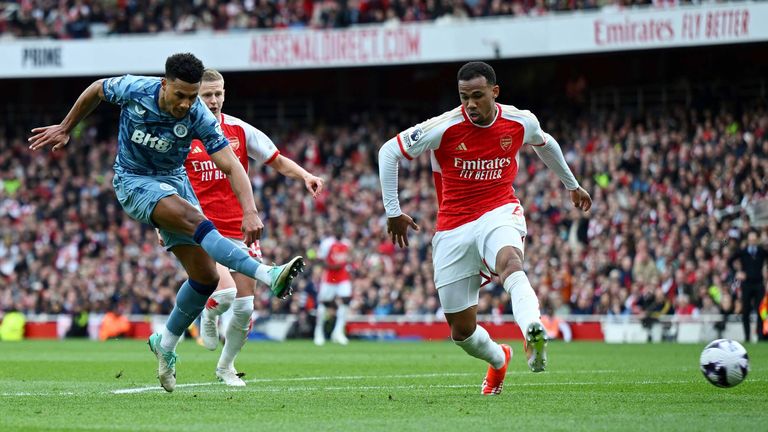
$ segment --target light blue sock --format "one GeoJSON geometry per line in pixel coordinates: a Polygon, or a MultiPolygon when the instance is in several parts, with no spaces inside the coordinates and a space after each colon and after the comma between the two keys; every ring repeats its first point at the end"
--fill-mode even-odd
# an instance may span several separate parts
{"type": "Polygon", "coordinates": [[[176,303],[166,323],[166,328],[174,335],[181,336],[202,311],[209,297],[216,290],[216,285],[206,285],[190,280],[186,280],[182,286],[176,296],[176,303]]]}
{"type": "Polygon", "coordinates": [[[232,242],[221,235],[211,221],[207,220],[199,225],[196,230],[194,236],[195,241],[217,262],[225,266],[251,278],[255,278],[257,268],[262,264],[248,255],[249,254],[238,247],[232,242]]]}

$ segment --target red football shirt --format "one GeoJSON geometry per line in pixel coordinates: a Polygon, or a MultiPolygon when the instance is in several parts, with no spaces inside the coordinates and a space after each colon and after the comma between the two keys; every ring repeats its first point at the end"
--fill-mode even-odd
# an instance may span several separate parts
{"type": "MultiPolygon", "coordinates": [[[[201,205],[203,212],[214,224],[223,236],[234,238],[242,238],[241,226],[243,214],[240,204],[231,188],[228,177],[221,172],[211,160],[200,140],[192,140],[190,152],[185,162],[185,167],[191,183],[201,205]]],[[[222,114],[222,129],[229,142],[232,149],[247,172],[249,163],[249,157],[260,163],[269,164],[279,155],[279,151],[269,137],[251,125],[235,117],[222,114]]]]}
{"type": "Polygon", "coordinates": [[[436,230],[441,231],[452,229],[477,219],[485,213],[508,203],[520,203],[512,186],[519,169],[518,153],[524,144],[541,145],[545,144],[545,136],[536,117],[530,111],[520,110],[512,106],[497,104],[497,116],[490,125],[482,126],[472,123],[461,106],[398,134],[397,141],[404,156],[410,160],[429,149],[438,198],[439,206],[436,230]]]}
{"type": "Polygon", "coordinates": [[[323,281],[336,284],[350,280],[350,276],[347,270],[347,266],[349,261],[349,254],[350,246],[348,241],[344,240],[339,240],[334,237],[323,239],[319,247],[318,256],[325,261],[325,269],[323,275],[323,281]]]}

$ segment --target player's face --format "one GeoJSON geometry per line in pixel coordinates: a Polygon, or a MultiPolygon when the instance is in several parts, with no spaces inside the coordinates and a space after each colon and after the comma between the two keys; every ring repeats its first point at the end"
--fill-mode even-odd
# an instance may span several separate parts
{"type": "Polygon", "coordinates": [[[459,80],[458,85],[459,93],[462,104],[468,116],[474,124],[487,125],[493,121],[496,115],[496,109],[495,100],[498,96],[499,92],[499,85],[489,85],[485,77],[480,76],[469,80],[459,80]]]}
{"type": "Polygon", "coordinates": [[[185,117],[194,102],[197,99],[200,88],[200,83],[189,83],[179,79],[163,79],[162,84],[164,92],[164,110],[168,112],[175,117],[179,119],[185,117]]]}
{"type": "Polygon", "coordinates": [[[217,118],[220,116],[225,98],[224,82],[220,80],[215,81],[202,81],[200,88],[200,97],[206,105],[217,118]]]}

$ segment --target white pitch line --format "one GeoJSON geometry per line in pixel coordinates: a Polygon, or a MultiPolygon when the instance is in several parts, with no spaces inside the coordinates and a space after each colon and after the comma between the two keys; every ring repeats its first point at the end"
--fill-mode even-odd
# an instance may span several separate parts
{"type": "MultiPolygon", "coordinates": [[[[313,381],[343,380],[374,379],[429,378],[440,377],[472,376],[477,375],[477,373],[435,373],[431,374],[413,374],[391,375],[376,376],[366,375],[344,376],[325,376],[282,378],[260,378],[243,380],[248,383],[300,382],[313,381]]],[[[112,390],[110,393],[115,394],[133,394],[156,391],[165,391],[157,385],[144,387],[112,390]]],[[[208,382],[177,384],[176,388],[204,387],[221,385],[221,382],[212,381],[208,382]]],[[[588,373],[592,374],[625,373],[627,371],[613,370],[595,370],[593,371],[571,371],[567,373],[571,374],[588,373]]],[[[509,371],[507,375],[527,375],[531,372],[509,371]]],[[[566,373],[564,372],[549,372],[549,374],[566,373]]]]}
{"type": "MultiPolygon", "coordinates": [[[[295,382],[318,381],[339,380],[378,379],[424,378],[441,377],[470,376],[476,374],[464,373],[433,373],[431,374],[414,374],[392,375],[375,376],[367,375],[345,376],[323,376],[305,377],[283,378],[262,378],[243,380],[247,383],[262,383],[285,382],[295,382]]],[[[163,390],[156,385],[154,386],[137,388],[121,389],[110,391],[114,394],[131,394],[163,390]]],[[[201,387],[215,385],[223,385],[221,382],[211,382],[178,384],[175,388],[201,387]]]]}
{"type": "MultiPolygon", "coordinates": [[[[246,391],[263,393],[286,392],[341,391],[359,391],[392,390],[472,388],[479,387],[479,384],[429,384],[419,385],[414,384],[410,385],[374,386],[313,386],[291,387],[249,387],[246,391]]],[[[630,382],[595,381],[575,382],[513,383],[512,387],[538,387],[561,386],[602,385],[623,385],[632,384],[639,385],[678,384],[691,383],[698,380],[680,380],[676,381],[652,381],[630,382]]],[[[316,381],[331,379],[337,380],[342,379],[375,378],[379,379],[408,377],[415,378],[421,377],[464,376],[475,374],[427,374],[421,375],[360,376],[322,377],[289,378],[285,379],[257,379],[245,381],[254,383],[277,382],[316,381]]],[[[165,391],[158,386],[113,390],[111,394],[133,394],[149,392],[160,392],[165,391]]],[[[28,392],[18,392],[16,393],[0,393],[0,396],[52,396],[75,395],[75,392],[63,392],[59,393],[45,392],[38,393],[28,392]]],[[[206,387],[217,386],[216,392],[232,390],[219,382],[198,383],[178,384],[176,388],[206,387]]],[[[201,388],[197,390],[205,392],[208,390],[201,388]]]]}
{"type": "MultiPolygon", "coordinates": [[[[311,382],[335,380],[434,378],[470,376],[479,375],[476,373],[433,373],[429,374],[370,375],[294,377],[290,378],[257,378],[244,381],[255,384],[289,382],[311,382]]],[[[472,388],[478,385],[469,384],[444,385],[440,384],[425,384],[423,385],[374,386],[349,386],[285,387],[262,387],[250,386],[247,391],[258,392],[341,391],[434,388],[472,388]]],[[[513,383],[513,386],[527,387],[536,386],[544,386],[607,385],[634,385],[680,384],[697,382],[696,379],[675,381],[655,381],[649,380],[636,382],[626,381],[574,382],[513,383]]],[[[0,397],[23,397],[27,396],[36,397],[77,395],[86,393],[65,391],[66,392],[6,392],[0,393],[0,397]]],[[[158,385],[153,386],[112,390],[107,393],[114,394],[135,394],[149,392],[160,392],[165,391],[158,385]]],[[[577,371],[549,371],[545,375],[564,374],[607,374],[632,372],[625,370],[579,370],[577,371]]],[[[211,381],[207,382],[179,384],[176,388],[217,387],[214,391],[230,389],[219,382],[211,381]]],[[[507,375],[530,375],[528,371],[510,371],[507,375]]],[[[747,381],[768,382],[766,379],[753,379],[747,381]]]]}
{"type": "Polygon", "coordinates": [[[7,392],[5,393],[0,393],[0,397],[16,397],[31,396],[35,397],[44,396],[58,396],[75,395],[75,392],[41,392],[37,393],[31,392],[7,392]]]}
{"type": "MultiPolygon", "coordinates": [[[[353,391],[405,390],[428,389],[445,389],[480,388],[480,384],[433,384],[415,385],[370,386],[324,386],[310,387],[306,386],[298,387],[248,387],[247,391],[261,393],[331,391],[342,391],[346,392],[353,391]]],[[[566,382],[520,383],[512,383],[508,388],[523,387],[546,387],[600,385],[644,385],[677,384],[689,384],[701,381],[695,378],[690,380],[663,380],[656,381],[648,380],[636,382],[626,381],[600,381],[566,382]]],[[[216,389],[199,389],[198,392],[215,392],[227,391],[231,389],[219,383],[220,387],[216,389]]],[[[128,389],[126,390],[163,391],[158,386],[146,389],[128,389]]],[[[758,380],[762,382],[768,380],[758,380]]],[[[131,393],[139,393],[135,391],[131,393]]]]}
{"type": "MultiPolygon", "coordinates": [[[[377,379],[422,378],[468,376],[475,376],[475,373],[436,373],[432,374],[386,375],[375,376],[367,375],[345,376],[326,376],[283,378],[268,378],[245,380],[246,383],[308,382],[315,381],[342,380],[377,379]]],[[[283,387],[249,387],[248,391],[262,392],[297,391],[335,391],[401,389],[430,388],[456,388],[477,387],[473,384],[459,385],[424,384],[426,385],[374,386],[341,386],[293,387],[289,388],[283,387]]],[[[693,383],[697,379],[673,381],[666,380],[656,381],[648,380],[636,382],[627,381],[573,382],[516,383],[512,386],[552,386],[563,385],[567,386],[582,385],[634,385],[676,384],[693,383]]],[[[156,385],[145,387],[111,390],[111,394],[135,394],[149,392],[161,392],[165,390],[156,385]]],[[[209,382],[179,384],[175,388],[215,387],[227,388],[221,382],[209,382]]],[[[627,372],[616,370],[602,370],[598,371],[584,371],[584,373],[608,373],[627,372]]],[[[512,375],[527,375],[531,372],[511,372],[512,375]]],[[[571,375],[582,371],[570,371],[571,375]]]]}

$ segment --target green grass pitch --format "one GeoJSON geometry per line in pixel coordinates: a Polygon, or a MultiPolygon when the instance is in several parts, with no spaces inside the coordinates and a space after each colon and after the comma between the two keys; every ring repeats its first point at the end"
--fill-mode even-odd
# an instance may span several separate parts
{"type": "Polygon", "coordinates": [[[153,372],[157,362],[141,341],[114,341],[103,343],[84,341],[28,341],[17,343],[0,343],[0,431],[97,431],[304,431],[487,431],[510,430],[570,431],[677,431],[760,430],[768,417],[768,344],[747,344],[752,370],[744,383],[732,389],[719,389],[706,382],[697,367],[702,344],[611,345],[600,343],[550,343],[548,371],[536,375],[527,370],[520,341],[512,342],[514,353],[502,396],[484,397],[478,393],[487,366],[448,342],[354,342],[345,347],[330,345],[317,348],[308,341],[280,343],[248,342],[236,365],[245,373],[246,388],[232,389],[215,382],[213,372],[219,352],[209,352],[191,342],[182,342],[177,370],[179,388],[171,395],[161,390],[153,372]]]}

